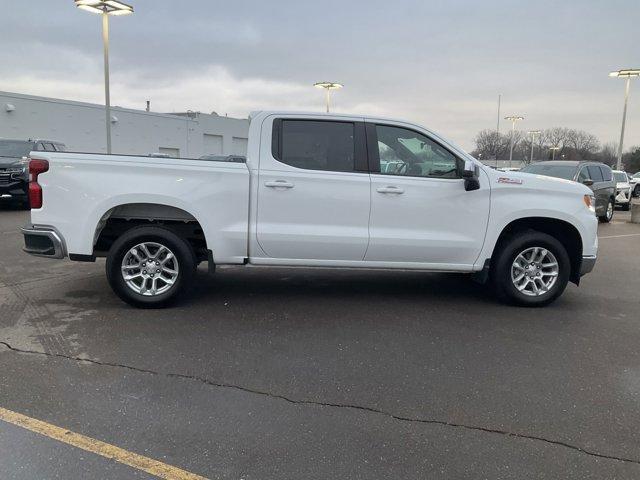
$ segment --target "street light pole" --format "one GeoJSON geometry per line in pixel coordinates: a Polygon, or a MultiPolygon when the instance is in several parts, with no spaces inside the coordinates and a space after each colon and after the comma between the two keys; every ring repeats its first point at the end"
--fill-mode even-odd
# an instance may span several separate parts
{"type": "Polygon", "coordinates": [[[112,154],[111,131],[110,97],[110,85],[109,62],[109,16],[107,12],[103,10],[102,17],[102,30],[104,59],[104,76],[105,98],[105,110],[106,138],[107,154],[112,154]]]}
{"type": "Polygon", "coordinates": [[[531,135],[531,146],[530,163],[533,163],[533,159],[534,147],[535,136],[541,133],[541,131],[539,130],[533,130],[535,131],[531,131],[527,132],[531,135]]]}
{"type": "Polygon", "coordinates": [[[514,145],[515,128],[516,122],[524,119],[525,118],[521,116],[511,115],[513,116],[509,116],[505,117],[506,120],[510,120],[512,123],[512,127],[510,147],[509,168],[512,168],[512,160],[514,145]]]}
{"type": "Polygon", "coordinates": [[[626,119],[628,101],[630,89],[630,84],[631,76],[627,76],[625,83],[625,92],[623,112],[621,129],[620,140],[618,148],[617,163],[616,169],[619,170],[621,169],[622,156],[626,119]]]}
{"type": "Polygon", "coordinates": [[[612,77],[626,78],[625,87],[625,98],[624,102],[622,122],[619,146],[618,147],[617,164],[616,169],[621,171],[622,163],[622,158],[624,137],[626,120],[627,107],[630,89],[630,82],[631,78],[640,76],[640,69],[625,69],[613,72],[608,75],[612,77]]]}
{"type": "Polygon", "coordinates": [[[343,88],[342,84],[334,82],[318,82],[313,85],[317,88],[322,88],[326,90],[326,112],[329,113],[330,109],[330,90],[343,88]]]}
{"type": "Polygon", "coordinates": [[[112,154],[111,127],[110,98],[109,52],[109,15],[125,15],[133,13],[133,7],[117,0],[74,0],[75,5],[79,8],[102,16],[102,31],[104,62],[104,78],[105,100],[105,112],[106,144],[107,154],[112,154]]]}
{"type": "Polygon", "coordinates": [[[561,148],[557,146],[553,146],[555,147],[550,147],[550,149],[552,152],[552,160],[555,160],[555,152],[561,148]]]}

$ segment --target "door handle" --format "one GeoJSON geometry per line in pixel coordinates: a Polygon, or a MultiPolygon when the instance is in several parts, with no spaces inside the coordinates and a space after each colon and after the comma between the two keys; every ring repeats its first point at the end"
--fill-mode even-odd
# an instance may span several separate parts
{"type": "Polygon", "coordinates": [[[381,187],[377,188],[377,192],[382,193],[404,194],[404,189],[400,187],[394,186],[384,186],[386,187],[381,187]]]}
{"type": "Polygon", "coordinates": [[[294,184],[284,180],[278,180],[274,181],[268,181],[263,184],[267,187],[274,188],[293,188],[294,184]]]}

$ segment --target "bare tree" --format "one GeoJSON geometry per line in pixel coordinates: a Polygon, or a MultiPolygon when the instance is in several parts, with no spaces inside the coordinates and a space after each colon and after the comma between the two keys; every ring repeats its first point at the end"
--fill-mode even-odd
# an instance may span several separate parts
{"type": "Polygon", "coordinates": [[[494,130],[487,130],[479,131],[475,139],[476,147],[473,153],[475,157],[486,159],[503,159],[506,153],[508,156],[509,142],[509,138],[504,135],[500,134],[494,130]]]}
{"type": "Polygon", "coordinates": [[[579,160],[589,159],[591,157],[598,151],[600,145],[598,139],[593,135],[587,132],[580,130],[571,129],[566,131],[566,137],[565,141],[567,145],[573,149],[574,151],[572,156],[579,160]]]}

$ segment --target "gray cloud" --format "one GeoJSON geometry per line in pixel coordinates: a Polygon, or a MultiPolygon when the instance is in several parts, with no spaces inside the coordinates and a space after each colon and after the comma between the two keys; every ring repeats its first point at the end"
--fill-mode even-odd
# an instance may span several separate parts
{"type": "MultiPolygon", "coordinates": [[[[503,93],[503,113],[518,113],[527,117],[520,127],[530,129],[562,125],[591,131],[603,141],[613,141],[619,135],[623,82],[606,77],[609,70],[640,65],[640,53],[632,40],[640,10],[640,3],[628,1],[506,1],[428,1],[419,0],[377,1],[221,1],[132,0],[137,12],[132,16],[112,19],[112,72],[114,104],[141,108],[149,96],[157,110],[213,110],[238,116],[260,108],[321,108],[322,94],[311,87],[312,82],[327,79],[345,82],[346,88],[335,95],[336,109],[408,118],[436,129],[469,148],[478,129],[494,127],[497,93],[503,93]]],[[[9,0],[0,32],[0,89],[100,102],[102,98],[100,18],[75,9],[71,0],[32,0],[28,2],[9,0]]],[[[640,85],[635,85],[629,112],[627,145],[640,144],[640,85]]]]}

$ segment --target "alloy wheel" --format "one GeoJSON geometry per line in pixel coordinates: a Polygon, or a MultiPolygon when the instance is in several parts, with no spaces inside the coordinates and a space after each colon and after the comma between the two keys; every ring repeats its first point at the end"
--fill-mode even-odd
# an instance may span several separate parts
{"type": "Polygon", "coordinates": [[[529,247],[518,254],[513,261],[511,269],[511,279],[516,289],[523,294],[529,296],[539,296],[547,294],[553,287],[557,280],[559,273],[559,265],[557,260],[551,251],[542,247],[529,247]]]}
{"type": "Polygon", "coordinates": [[[127,251],[122,260],[121,273],[126,285],[136,293],[145,296],[155,296],[165,293],[173,287],[179,275],[179,263],[174,253],[166,246],[156,242],[144,242],[136,245],[127,251]]]}

